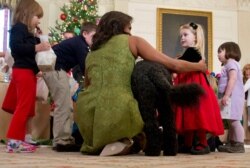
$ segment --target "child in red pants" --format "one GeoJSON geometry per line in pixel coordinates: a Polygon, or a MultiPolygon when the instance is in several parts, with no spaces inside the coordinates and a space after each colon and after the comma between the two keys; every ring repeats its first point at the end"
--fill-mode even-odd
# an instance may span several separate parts
{"type": "Polygon", "coordinates": [[[32,0],[21,0],[17,5],[13,18],[13,25],[10,31],[10,45],[11,53],[14,59],[13,69],[11,82],[4,101],[3,108],[8,107],[13,103],[11,101],[15,102],[14,106],[10,109],[14,109],[13,115],[7,134],[8,141],[7,144],[7,152],[35,152],[36,147],[28,143],[24,142],[26,131],[26,127],[29,119],[34,116],[35,112],[36,88],[36,76],[40,76],[43,74],[40,73],[37,65],[35,59],[36,52],[49,50],[51,45],[47,42],[38,43],[40,42],[34,35],[34,31],[40,22],[40,19],[43,15],[43,11],[40,5],[36,1],[32,0]],[[12,100],[9,98],[15,96],[17,97],[12,100]]]}

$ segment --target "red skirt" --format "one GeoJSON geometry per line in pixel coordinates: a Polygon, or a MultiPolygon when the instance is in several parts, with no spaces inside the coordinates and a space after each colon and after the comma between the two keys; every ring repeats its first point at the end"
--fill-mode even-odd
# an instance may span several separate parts
{"type": "MultiPolygon", "coordinates": [[[[178,85],[178,84],[185,83],[187,84],[192,83],[196,83],[203,87],[205,93],[206,94],[201,97],[200,98],[200,104],[196,106],[188,107],[186,107],[176,106],[174,111],[176,112],[176,127],[177,133],[182,134],[187,131],[203,130],[210,133],[214,135],[220,135],[224,133],[224,129],[222,119],[220,114],[220,110],[216,95],[214,91],[210,86],[207,81],[203,73],[199,72],[188,72],[190,73],[185,73],[177,74],[179,75],[175,78],[174,83],[178,85]]],[[[185,95],[182,96],[185,98],[185,95]]]]}

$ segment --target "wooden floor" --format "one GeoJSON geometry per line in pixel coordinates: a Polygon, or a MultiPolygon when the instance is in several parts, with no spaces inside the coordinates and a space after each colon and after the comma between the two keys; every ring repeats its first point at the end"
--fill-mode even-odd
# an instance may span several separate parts
{"type": "Polygon", "coordinates": [[[246,153],[238,154],[231,154],[227,153],[213,152],[207,155],[202,155],[196,156],[192,155],[178,154],[177,156],[169,157],[164,156],[154,157],[146,157],[141,153],[136,155],[107,157],[93,156],[83,155],[77,152],[71,153],[67,152],[63,153],[59,153],[54,151],[49,147],[40,147],[36,152],[32,154],[14,153],[10,154],[5,152],[5,145],[0,145],[0,168],[66,168],[165,168],[169,167],[174,168],[250,168],[250,146],[246,144],[246,153]]]}

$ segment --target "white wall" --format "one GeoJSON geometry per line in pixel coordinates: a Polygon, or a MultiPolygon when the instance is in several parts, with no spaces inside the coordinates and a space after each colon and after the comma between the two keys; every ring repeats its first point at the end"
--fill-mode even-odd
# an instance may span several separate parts
{"type": "MultiPolygon", "coordinates": [[[[246,63],[250,63],[250,59],[248,56],[250,48],[248,44],[250,37],[249,29],[250,25],[250,0],[177,0],[99,0],[99,14],[101,15],[110,10],[118,10],[130,14],[134,19],[132,26],[132,33],[141,36],[150,42],[154,46],[156,47],[156,12],[157,8],[165,8],[189,10],[208,11],[212,12],[213,16],[213,22],[212,20],[213,30],[212,46],[213,52],[212,71],[216,72],[220,72],[220,63],[217,58],[217,49],[220,44],[226,41],[233,41],[239,43],[242,51],[242,59],[240,62],[242,66],[246,63]]],[[[60,7],[69,0],[37,0],[44,8],[45,15],[42,21],[42,27],[45,31],[47,27],[54,26],[55,20],[59,18],[60,13],[60,7]]]]}
{"type": "Polygon", "coordinates": [[[42,19],[41,20],[41,28],[45,34],[48,34],[49,32],[49,27],[54,27],[56,19],[59,19],[61,13],[62,13],[60,9],[66,2],[67,4],[69,0],[37,0],[38,3],[42,6],[44,11],[44,15],[42,19]]]}
{"type": "MultiPolygon", "coordinates": [[[[148,40],[152,45],[156,47],[156,40],[157,36],[156,27],[156,12],[157,8],[181,9],[186,10],[207,11],[212,12],[213,16],[212,26],[213,24],[212,51],[213,49],[212,55],[213,59],[212,64],[212,71],[216,72],[220,72],[220,63],[217,58],[217,49],[220,44],[226,41],[233,41],[238,42],[238,31],[237,24],[238,26],[237,7],[237,0],[220,0],[219,2],[216,0],[154,0],[128,0],[128,7],[127,12],[134,17],[133,30],[134,34],[141,36],[148,40]]],[[[125,8],[119,8],[118,4],[116,4],[116,8],[123,9],[125,8]]],[[[116,2],[124,2],[122,0],[116,2]]]]}

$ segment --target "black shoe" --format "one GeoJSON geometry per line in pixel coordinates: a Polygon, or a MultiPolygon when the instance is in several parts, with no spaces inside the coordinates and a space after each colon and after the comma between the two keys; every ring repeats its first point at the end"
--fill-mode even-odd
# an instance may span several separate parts
{"type": "Polygon", "coordinates": [[[209,154],[210,153],[210,149],[208,145],[206,146],[203,145],[203,144],[199,144],[194,147],[192,147],[191,151],[190,151],[192,155],[200,155],[209,154]],[[197,149],[197,147],[202,147],[202,149],[197,149]]]}
{"type": "Polygon", "coordinates": [[[217,150],[219,146],[223,145],[223,144],[220,140],[218,136],[216,136],[215,139],[215,146],[217,150]]]}
{"type": "Polygon", "coordinates": [[[140,152],[140,151],[145,149],[146,143],[146,137],[145,132],[144,134],[143,132],[138,134],[132,138],[134,142],[131,148],[131,154],[136,154],[140,152]]]}
{"type": "Polygon", "coordinates": [[[215,152],[216,147],[219,147],[217,146],[216,145],[215,137],[213,136],[211,136],[211,137],[207,139],[207,142],[209,146],[211,152],[215,152]]]}
{"type": "Polygon", "coordinates": [[[56,146],[52,148],[54,150],[58,152],[80,152],[81,145],[80,147],[80,145],[72,144],[68,144],[64,145],[60,144],[57,144],[56,146]]]}

